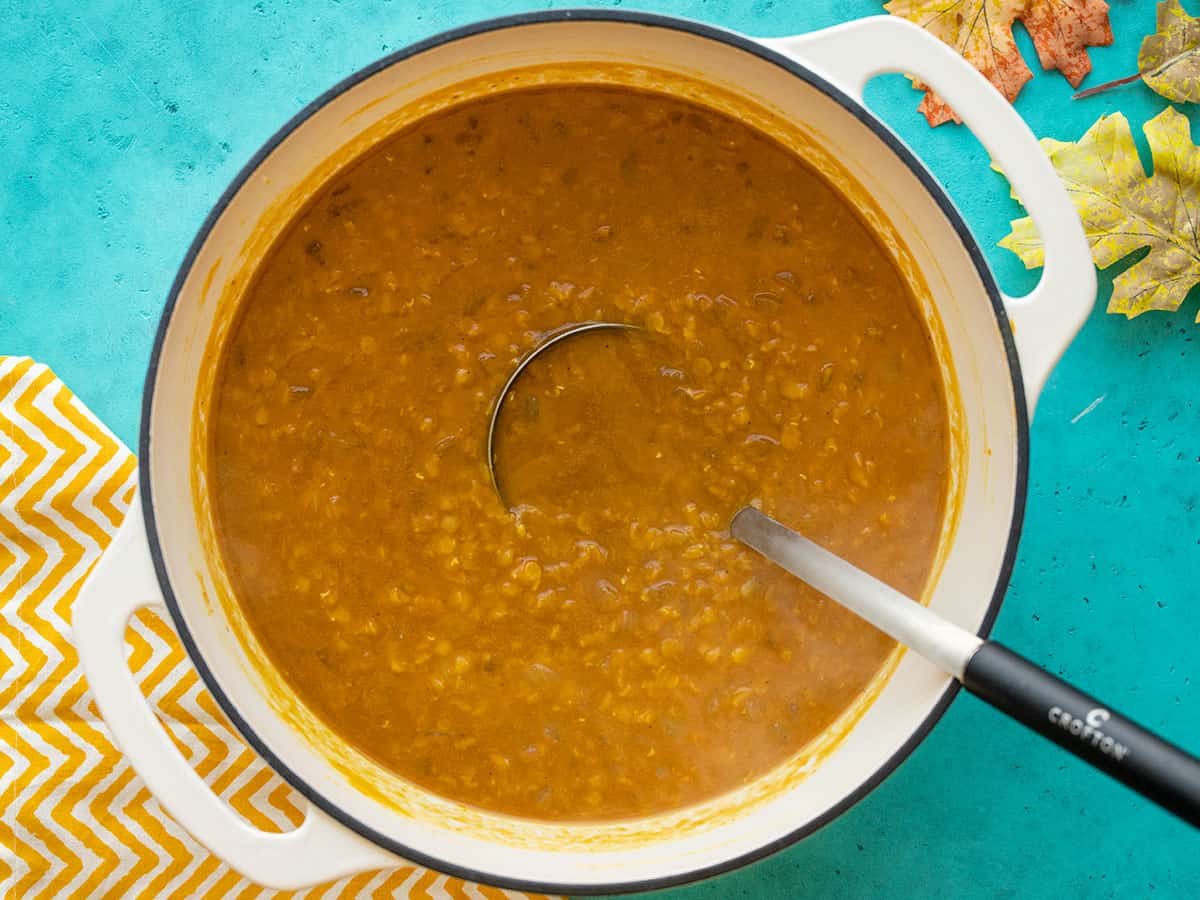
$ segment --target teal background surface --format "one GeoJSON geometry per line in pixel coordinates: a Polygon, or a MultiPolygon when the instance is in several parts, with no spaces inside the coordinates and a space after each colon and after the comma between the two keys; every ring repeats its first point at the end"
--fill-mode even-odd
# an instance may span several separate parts
{"type": "MultiPolygon", "coordinates": [[[[206,213],[235,173],[283,122],[333,83],[388,52],[449,27],[500,14],[581,4],[492,1],[183,3],[170,0],[0,2],[0,353],[29,355],[51,366],[128,445],[136,444],[143,376],[156,324],[176,268],[206,213]]],[[[994,634],[1186,746],[1200,748],[1200,434],[1197,291],[1178,314],[1149,314],[1131,322],[1103,313],[1114,275],[1126,262],[1102,274],[1098,308],[1050,380],[1033,427],[1028,513],[1014,578],[994,634]]],[[[1200,897],[1200,835],[965,695],[906,763],[870,796],[823,831],[761,864],[675,893],[681,898],[778,897],[1200,897]]],[[[952,124],[931,131],[915,110],[919,96],[898,75],[873,82],[867,100],[949,187],[1007,292],[1024,293],[1037,279],[995,244],[1020,212],[970,133],[952,124]]],[[[657,0],[623,3],[602,4],[685,16],[759,35],[794,34],[881,11],[874,0],[657,0]]],[[[1037,73],[1016,104],[1037,135],[1074,141],[1102,113],[1121,109],[1136,129],[1167,104],[1141,84],[1076,103],[1060,75],[1041,72],[1027,36],[1018,29],[1018,42],[1037,73]]],[[[1151,0],[1113,0],[1114,47],[1094,49],[1091,85],[1133,72],[1140,38],[1154,26],[1151,0]]]]}

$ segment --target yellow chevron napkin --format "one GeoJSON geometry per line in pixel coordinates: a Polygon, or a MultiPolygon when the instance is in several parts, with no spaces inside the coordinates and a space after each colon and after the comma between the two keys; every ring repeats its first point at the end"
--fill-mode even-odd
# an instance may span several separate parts
{"type": "MultiPolygon", "coordinates": [[[[250,883],[209,854],[161,810],[112,743],[92,701],[69,636],[71,610],[80,585],[116,531],[133,497],[136,459],[46,367],[26,358],[0,356],[0,898],[285,897],[250,883]]],[[[198,773],[221,796],[253,824],[266,830],[284,830],[300,824],[301,811],[292,792],[238,737],[201,684],[170,626],[150,611],[141,610],[126,633],[131,667],[159,716],[198,773]]],[[[295,895],[309,897],[517,898],[525,895],[469,884],[414,866],[349,878],[295,895]]]]}

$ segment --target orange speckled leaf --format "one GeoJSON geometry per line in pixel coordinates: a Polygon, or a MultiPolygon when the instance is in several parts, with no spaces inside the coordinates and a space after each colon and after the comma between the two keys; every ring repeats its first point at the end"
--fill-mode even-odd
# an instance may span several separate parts
{"type": "MultiPolygon", "coordinates": [[[[913,21],[959,52],[1012,102],[1032,75],[1015,43],[1012,29],[1016,21],[1021,20],[1031,35],[1043,69],[1059,69],[1073,86],[1077,86],[1092,68],[1086,47],[1111,44],[1113,39],[1106,0],[890,0],[884,7],[889,13],[913,21]]],[[[924,84],[914,80],[914,86],[927,92],[920,109],[933,126],[952,120],[959,121],[953,110],[924,84]]]]}

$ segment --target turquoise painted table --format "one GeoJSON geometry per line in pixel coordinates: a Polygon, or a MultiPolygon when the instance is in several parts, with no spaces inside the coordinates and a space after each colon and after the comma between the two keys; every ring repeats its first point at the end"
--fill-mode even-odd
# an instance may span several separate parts
{"type": "MultiPolygon", "coordinates": [[[[569,4],[429,0],[416,2],[186,4],[163,0],[20,3],[0,1],[0,353],[28,354],[49,365],[130,445],[136,439],[143,374],[156,322],[175,269],[203,217],[235,172],[280,124],[329,85],[384,53],[448,27],[524,8],[569,4]]],[[[1131,322],[1102,313],[1111,279],[1102,277],[1101,304],[1049,382],[1035,421],[1028,516],[1013,582],[995,634],[1191,748],[1200,747],[1200,435],[1200,348],[1196,292],[1178,315],[1150,314],[1131,322]]],[[[860,805],[815,836],[757,866],[677,893],[689,897],[1090,897],[1200,897],[1200,835],[965,696],[908,761],[860,805]]],[[[1023,293],[1036,279],[996,244],[1019,211],[970,134],[952,125],[931,131],[914,110],[918,96],[896,76],[873,84],[867,98],[948,184],[1008,292],[1023,293]]],[[[874,0],[709,0],[661,0],[632,4],[767,36],[801,32],[880,11],[874,0]]],[[[1018,108],[1039,135],[1074,140],[1102,113],[1120,108],[1137,128],[1165,103],[1140,85],[1075,104],[1062,77],[1040,72],[1020,96],[1018,108]]],[[[1132,72],[1140,37],[1154,23],[1151,0],[1114,0],[1115,47],[1093,50],[1093,84],[1132,72]]],[[[1028,60],[1036,59],[1023,31],[1018,38],[1028,60]]]]}

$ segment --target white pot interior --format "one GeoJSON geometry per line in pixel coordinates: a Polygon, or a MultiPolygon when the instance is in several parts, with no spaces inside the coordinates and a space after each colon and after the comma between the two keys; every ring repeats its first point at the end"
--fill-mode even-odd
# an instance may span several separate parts
{"type": "Polygon", "coordinates": [[[911,653],[899,656],[897,665],[843,737],[819,753],[811,748],[752,786],[697,808],[633,823],[553,826],[486,814],[427,794],[398,780],[357,754],[311,717],[265,668],[232,603],[214,549],[205,498],[200,433],[213,375],[211,350],[220,340],[250,268],[297,206],[348,157],[347,146],[365,149],[401,123],[446,100],[458,85],[463,93],[532,80],[527,72],[514,82],[513,71],[541,66],[540,80],[566,79],[562,65],[606,63],[609,79],[652,85],[669,73],[689,80],[700,94],[743,97],[741,109],[791,124],[787,139],[851,193],[864,192],[905,245],[898,258],[909,261],[944,335],[943,361],[960,397],[957,527],[948,522],[943,568],[928,601],[942,615],[974,631],[984,625],[1009,547],[1019,469],[1017,403],[1010,366],[991,300],[962,239],[926,186],[881,138],[838,102],[779,65],[709,36],[656,26],[608,21],[557,21],[485,31],[428,49],[381,69],[328,101],[272,150],[230,199],[191,263],[162,345],[148,430],[148,463],[157,537],[181,621],[215,686],[264,748],[331,807],[402,849],[489,880],[592,887],[673,878],[753,853],[838,809],[897,754],[942,703],[950,679],[911,653]]]}

